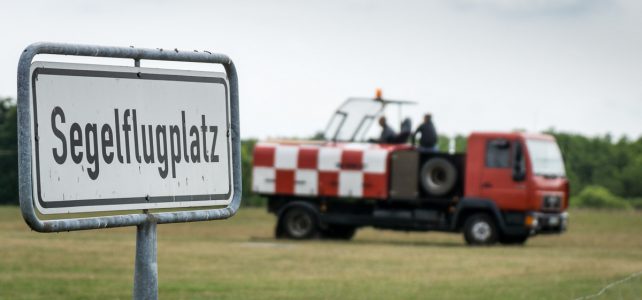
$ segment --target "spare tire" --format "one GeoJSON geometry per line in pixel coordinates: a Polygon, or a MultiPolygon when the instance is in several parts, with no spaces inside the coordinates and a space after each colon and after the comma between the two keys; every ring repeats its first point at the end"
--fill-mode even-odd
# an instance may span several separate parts
{"type": "Polygon", "coordinates": [[[428,160],[422,166],[420,173],[420,178],[422,187],[425,192],[433,196],[443,196],[452,191],[456,183],[458,174],[457,170],[451,161],[440,157],[436,157],[428,160]]]}

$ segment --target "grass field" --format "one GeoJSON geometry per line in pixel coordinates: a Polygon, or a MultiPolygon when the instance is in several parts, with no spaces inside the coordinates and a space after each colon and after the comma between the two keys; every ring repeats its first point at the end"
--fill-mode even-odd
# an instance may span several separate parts
{"type": "MultiPolygon", "coordinates": [[[[321,241],[297,242],[272,240],[274,218],[263,210],[244,208],[231,220],[183,224],[159,225],[158,232],[159,293],[161,299],[442,299],[446,298],[503,299],[571,299],[596,293],[606,285],[642,270],[642,212],[571,211],[570,231],[560,236],[541,236],[531,239],[525,247],[500,247],[472,248],[465,246],[460,235],[436,233],[408,233],[362,229],[351,242],[321,241]]],[[[135,227],[51,234],[31,232],[22,219],[18,207],[0,207],[0,299],[131,299],[135,242],[135,227]]],[[[642,278],[636,277],[606,291],[599,299],[642,299],[642,278]]]]}

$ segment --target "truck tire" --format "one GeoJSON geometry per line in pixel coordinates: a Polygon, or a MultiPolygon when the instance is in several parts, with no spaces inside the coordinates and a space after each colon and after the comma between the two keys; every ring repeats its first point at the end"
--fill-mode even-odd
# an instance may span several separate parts
{"type": "Polygon", "coordinates": [[[350,240],[354,236],[356,232],[356,228],[354,226],[336,225],[329,225],[328,228],[322,231],[322,237],[327,239],[346,240],[350,240]]]}
{"type": "Polygon", "coordinates": [[[292,207],[285,212],[280,223],[282,227],[282,231],[286,237],[299,240],[312,238],[316,236],[318,232],[318,228],[316,215],[308,209],[300,207],[292,207]]]}
{"type": "Polygon", "coordinates": [[[525,244],[525,243],[529,237],[529,235],[503,235],[503,234],[499,236],[499,242],[506,245],[521,245],[525,244]]]}
{"type": "Polygon", "coordinates": [[[457,170],[451,161],[440,157],[436,157],[428,160],[424,163],[420,171],[420,178],[422,187],[425,192],[433,196],[443,196],[451,192],[455,185],[457,180],[457,170]]]}
{"type": "Polygon", "coordinates": [[[496,243],[498,236],[498,231],[494,219],[486,213],[479,213],[469,216],[465,221],[463,229],[464,238],[468,245],[474,246],[489,245],[496,243]]]}

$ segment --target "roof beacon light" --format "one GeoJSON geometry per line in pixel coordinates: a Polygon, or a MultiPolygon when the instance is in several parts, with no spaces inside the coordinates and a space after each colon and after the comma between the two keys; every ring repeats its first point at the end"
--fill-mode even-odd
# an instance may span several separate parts
{"type": "Polygon", "coordinates": [[[382,100],[382,92],[381,88],[377,88],[376,90],[376,94],[375,99],[378,100],[382,100]]]}

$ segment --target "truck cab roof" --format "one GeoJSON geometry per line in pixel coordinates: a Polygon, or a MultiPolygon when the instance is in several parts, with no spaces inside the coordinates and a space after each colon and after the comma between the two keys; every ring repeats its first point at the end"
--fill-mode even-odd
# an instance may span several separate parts
{"type": "Polygon", "coordinates": [[[509,132],[487,131],[483,131],[481,132],[472,132],[469,137],[471,139],[482,138],[507,138],[512,139],[516,138],[527,139],[537,139],[541,140],[554,141],[554,137],[548,134],[538,133],[523,132],[517,131],[509,132]]]}

